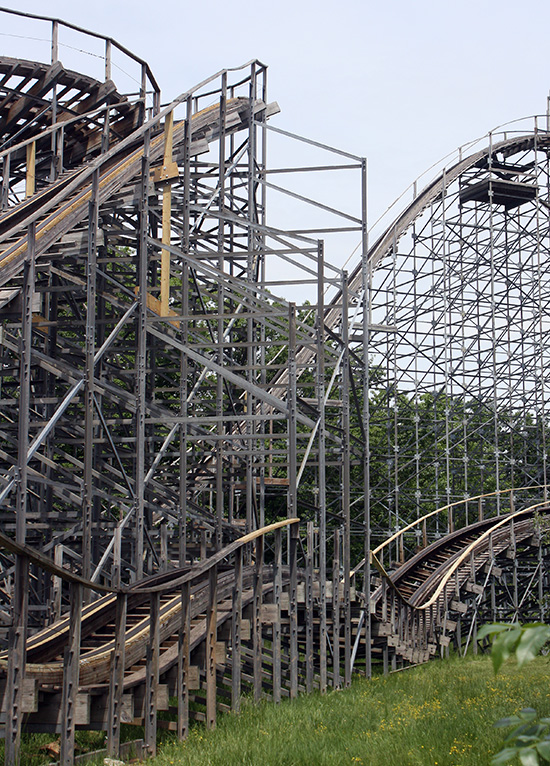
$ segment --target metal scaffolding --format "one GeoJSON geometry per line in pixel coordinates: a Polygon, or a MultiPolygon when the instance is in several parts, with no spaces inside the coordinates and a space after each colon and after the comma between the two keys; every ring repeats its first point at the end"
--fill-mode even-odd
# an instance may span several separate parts
{"type": "MultiPolygon", "coordinates": [[[[546,543],[543,544],[537,516],[521,517],[515,527],[515,488],[523,488],[522,502],[546,501],[549,132],[545,119],[469,147],[414,195],[404,211],[377,236],[367,233],[367,161],[287,131],[272,122],[280,107],[267,96],[267,66],[257,60],[222,71],[165,104],[149,65],[119,43],[58,20],[0,9],[6,19],[47,26],[51,56],[46,62],[0,57],[0,635],[10,652],[0,655],[7,763],[16,763],[23,713],[31,728],[45,725],[33,705],[40,685],[42,710],[62,739],[62,763],[72,763],[76,725],[107,728],[110,754],[119,754],[123,703],[145,727],[146,751],[154,753],[161,688],[178,696],[177,735],[186,736],[191,687],[215,726],[218,687],[238,711],[242,685],[275,699],[350,682],[354,662],[371,675],[371,612],[377,622],[374,650],[387,668],[390,661],[425,661],[446,638],[453,611],[491,558],[525,550],[525,568],[511,574],[491,561],[493,612],[525,614],[538,608],[532,590],[545,584],[546,543]],[[483,545],[469,557],[470,579],[457,569],[453,597],[430,601],[429,617],[395,587],[386,590],[392,568],[475,521],[483,545]],[[86,74],[61,65],[65,33],[102,49],[101,72],[86,74]],[[122,59],[140,85],[136,92],[119,92],[111,75],[122,59]],[[93,644],[100,610],[110,628],[102,654],[93,644]],[[291,145],[298,164],[271,161],[271,147],[291,145]],[[371,547],[388,553],[371,586],[371,547]],[[341,202],[336,177],[355,190],[341,202]],[[41,629],[52,625],[53,644],[43,645],[41,629]],[[126,650],[127,624],[140,635],[126,650]],[[89,707],[75,711],[79,685],[89,707]],[[500,513],[511,511],[511,526],[501,530],[500,513]],[[354,271],[342,265],[355,248],[354,271]]],[[[470,626],[487,603],[471,604],[470,626]]]]}
{"type": "MultiPolygon", "coordinates": [[[[541,117],[529,125],[509,126],[504,134],[489,134],[487,146],[443,170],[413,201],[371,249],[369,299],[371,314],[370,348],[371,402],[370,430],[377,452],[371,463],[372,513],[383,537],[389,529],[396,530],[432,508],[494,490],[533,486],[535,496],[547,482],[547,384],[546,377],[549,286],[548,269],[548,134],[541,117]]],[[[466,503],[464,511],[473,519],[477,511],[466,503]]]]}

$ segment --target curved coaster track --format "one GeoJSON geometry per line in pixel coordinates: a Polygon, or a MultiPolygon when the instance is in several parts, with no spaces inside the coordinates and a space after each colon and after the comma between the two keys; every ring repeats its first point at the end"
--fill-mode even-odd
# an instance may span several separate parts
{"type": "Polygon", "coordinates": [[[122,722],[145,725],[144,753],[154,754],[159,725],[186,736],[192,717],[214,727],[217,711],[238,710],[242,691],[274,699],[350,684],[352,674],[422,662],[450,647],[477,650],[476,625],[486,619],[545,619],[548,605],[547,388],[549,289],[550,136],[545,119],[506,128],[460,150],[446,166],[437,167],[396,218],[367,229],[366,160],[283,130],[272,122],[280,107],[267,99],[266,66],[259,61],[219,72],[165,104],[149,65],[117,42],[55,19],[1,9],[8,41],[11,22],[28,25],[29,41],[48,34],[52,58],[42,63],[18,49],[16,57],[0,56],[0,721],[6,741],[6,764],[18,763],[21,730],[59,732],[63,765],[73,763],[75,728],[106,729],[109,755],[120,755],[122,722]],[[76,40],[89,52],[89,72],[68,64],[76,40]],[[114,85],[113,69],[130,77],[130,87],[114,85]],[[348,274],[344,258],[358,251],[357,265],[348,274]]]}

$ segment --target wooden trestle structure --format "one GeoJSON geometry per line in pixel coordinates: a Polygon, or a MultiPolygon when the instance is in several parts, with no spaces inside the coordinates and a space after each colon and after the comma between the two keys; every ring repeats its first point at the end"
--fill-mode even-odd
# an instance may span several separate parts
{"type": "MultiPolygon", "coordinates": [[[[214,727],[217,711],[238,711],[243,690],[274,699],[350,684],[354,669],[371,675],[373,660],[385,668],[424,661],[454,641],[459,648],[474,643],[479,619],[545,615],[544,594],[547,579],[546,478],[525,490],[497,491],[438,507],[429,499],[406,519],[388,502],[387,518],[371,514],[378,501],[371,469],[372,386],[382,367],[372,370],[373,337],[398,334],[396,314],[378,323],[373,315],[374,269],[394,254],[397,241],[429,206],[444,198],[446,187],[499,152],[536,151],[548,138],[509,139],[460,162],[418,196],[369,250],[366,237],[366,160],[292,134],[268,123],[280,109],[267,99],[266,66],[258,61],[214,75],[165,105],[149,65],[112,40],[54,19],[0,9],[5,19],[17,16],[51,30],[51,62],[0,57],[0,639],[0,714],[8,766],[18,762],[21,730],[59,732],[63,765],[73,763],[75,728],[105,729],[109,756],[121,754],[121,723],[145,725],[144,754],[155,754],[157,727],[166,726],[185,738],[192,717],[214,727]],[[279,178],[355,173],[359,194],[351,213],[279,178]],[[74,72],[59,61],[66,30],[103,46],[102,76],[74,72]],[[324,157],[306,167],[270,167],[267,153],[267,136],[324,157]],[[359,265],[350,275],[332,262],[351,237],[360,240],[359,265]],[[110,76],[120,58],[140,84],[137,93],[120,94],[110,76]],[[267,210],[267,193],[298,207],[297,219],[275,204],[283,223],[272,222],[267,210]],[[281,297],[299,289],[300,305],[281,297]],[[172,720],[157,720],[158,710],[172,711],[172,720]]],[[[476,186],[463,203],[493,204],[491,194],[476,186]]],[[[520,204],[534,204],[536,186],[522,186],[520,204]]],[[[502,192],[507,211],[520,193],[508,184],[502,192]]]]}

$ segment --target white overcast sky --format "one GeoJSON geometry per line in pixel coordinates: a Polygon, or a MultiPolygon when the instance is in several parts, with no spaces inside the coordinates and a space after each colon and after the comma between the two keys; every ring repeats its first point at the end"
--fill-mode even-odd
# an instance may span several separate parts
{"type": "MultiPolygon", "coordinates": [[[[20,0],[8,7],[61,18],[110,36],[148,60],[162,88],[164,103],[217,70],[258,58],[269,65],[269,98],[278,102],[282,110],[275,125],[368,158],[371,220],[428,166],[454,148],[509,120],[545,111],[550,81],[550,0],[531,0],[528,4],[509,0],[375,0],[272,0],[214,0],[193,2],[126,0],[20,0]]],[[[0,44],[8,55],[13,55],[12,21],[0,13],[0,44]]]]}

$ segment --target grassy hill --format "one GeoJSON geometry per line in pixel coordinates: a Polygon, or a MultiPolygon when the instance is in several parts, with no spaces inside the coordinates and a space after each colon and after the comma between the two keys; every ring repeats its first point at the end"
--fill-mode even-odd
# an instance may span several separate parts
{"type": "Polygon", "coordinates": [[[151,766],[319,766],[339,764],[394,766],[461,766],[488,764],[491,754],[499,750],[506,730],[492,728],[494,721],[527,706],[534,706],[539,713],[550,714],[550,665],[548,658],[540,657],[519,672],[514,663],[508,663],[495,679],[489,657],[433,661],[428,665],[376,679],[370,682],[357,678],[349,690],[332,692],[323,697],[316,694],[276,706],[267,702],[260,705],[246,704],[240,716],[221,716],[216,731],[207,732],[201,727],[195,727],[185,744],[164,742],[151,766]]]}

